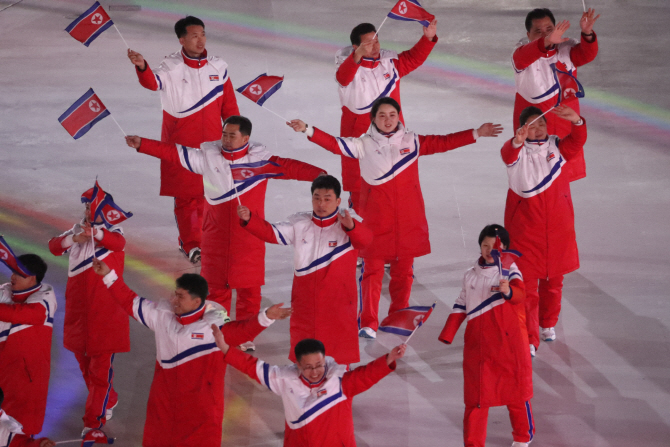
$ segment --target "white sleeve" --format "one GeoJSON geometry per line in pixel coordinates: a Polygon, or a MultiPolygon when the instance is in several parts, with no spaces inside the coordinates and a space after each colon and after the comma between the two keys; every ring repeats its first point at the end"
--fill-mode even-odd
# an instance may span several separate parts
{"type": "Polygon", "coordinates": [[[204,174],[206,162],[204,154],[202,150],[188,147],[177,144],[176,146],[182,166],[192,172],[198,174],[204,174]]]}
{"type": "Polygon", "coordinates": [[[281,367],[268,364],[261,360],[257,360],[256,372],[259,382],[275,394],[282,395],[283,389],[283,381],[281,377],[281,367]]]}
{"type": "Polygon", "coordinates": [[[168,72],[165,60],[154,70],[152,70],[157,82],[159,91],[165,91],[169,82],[169,77],[167,73],[168,72]]]}
{"type": "Polygon", "coordinates": [[[295,230],[293,226],[290,222],[280,222],[271,224],[277,241],[277,244],[282,245],[294,245],[295,239],[295,230]]]}
{"type": "Polygon", "coordinates": [[[456,300],[452,309],[452,313],[467,313],[466,306],[466,280],[467,272],[464,276],[463,281],[461,292],[456,300]]]}
{"type": "Polygon", "coordinates": [[[341,153],[344,156],[351,158],[359,159],[363,158],[364,154],[364,146],[361,138],[355,138],[349,137],[345,138],[339,137],[335,137],[341,153]]]}

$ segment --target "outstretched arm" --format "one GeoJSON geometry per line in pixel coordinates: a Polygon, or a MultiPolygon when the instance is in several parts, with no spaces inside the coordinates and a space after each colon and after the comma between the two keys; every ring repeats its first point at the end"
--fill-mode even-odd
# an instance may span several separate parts
{"type": "Polygon", "coordinates": [[[366,365],[360,366],[353,370],[344,374],[342,378],[342,390],[348,397],[352,397],[367,390],[391,372],[396,369],[396,360],[404,356],[406,348],[405,343],[394,348],[391,352],[371,362],[366,365]]]}
{"type": "Polygon", "coordinates": [[[428,136],[419,135],[418,138],[420,147],[419,150],[419,155],[421,156],[444,152],[475,143],[474,130],[470,128],[470,130],[463,131],[445,135],[426,135],[428,136]]]}
{"type": "Polygon", "coordinates": [[[177,165],[180,165],[191,172],[198,174],[203,174],[205,166],[205,158],[201,151],[178,144],[171,144],[132,135],[125,137],[127,145],[137,150],[137,152],[145,154],[168,161],[177,165]]]}
{"type": "Polygon", "coordinates": [[[292,159],[273,156],[270,161],[277,163],[281,168],[283,176],[276,178],[280,180],[292,180],[307,181],[311,182],[319,176],[327,173],[325,170],[301,161],[292,159]]]}
{"type": "Polygon", "coordinates": [[[570,26],[568,21],[563,21],[556,24],[553,32],[545,38],[539,38],[527,44],[521,46],[516,49],[513,54],[512,59],[514,69],[518,72],[523,70],[542,57],[547,55],[554,45],[570,40],[562,36],[570,26]]]}
{"type": "Polygon", "coordinates": [[[352,158],[362,158],[363,154],[363,148],[359,138],[348,138],[334,137],[327,133],[315,127],[308,125],[304,122],[295,118],[286,124],[297,132],[301,132],[305,133],[310,141],[337,155],[340,155],[352,158]]]}
{"type": "Polygon", "coordinates": [[[581,35],[580,43],[571,48],[570,53],[570,57],[573,63],[577,67],[582,66],[594,60],[598,52],[598,44],[597,37],[593,29],[593,27],[600,15],[595,16],[595,10],[589,8],[582,16],[580,21],[581,35]]]}
{"type": "Polygon", "coordinates": [[[259,217],[254,215],[247,207],[240,205],[238,208],[238,216],[240,217],[241,225],[248,231],[261,240],[270,243],[281,245],[292,245],[294,240],[294,227],[288,222],[283,222],[272,224],[259,217]]]}

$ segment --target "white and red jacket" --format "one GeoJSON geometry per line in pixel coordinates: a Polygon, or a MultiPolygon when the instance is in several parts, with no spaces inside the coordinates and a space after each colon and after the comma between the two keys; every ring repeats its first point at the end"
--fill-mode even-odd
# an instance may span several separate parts
{"type": "Polygon", "coordinates": [[[72,236],[81,232],[81,223],[77,223],[71,229],[49,241],[49,249],[54,256],[69,255],[68,266],[68,279],[65,294],[64,347],[73,352],[92,356],[130,351],[129,326],[129,319],[121,307],[111,299],[109,292],[99,277],[91,268],[95,249],[95,257],[106,262],[109,266],[122,274],[124,267],[124,254],[125,241],[122,228],[118,226],[107,228],[101,224],[93,224],[97,230],[95,246],[89,237],[84,243],[75,243],[72,236]]]}
{"type": "MultiPolygon", "coordinates": [[[[598,51],[598,41],[594,32],[593,42],[588,42],[582,35],[580,43],[572,39],[546,49],[544,45],[544,39],[539,38],[529,43],[527,39],[520,40],[512,56],[512,65],[515,71],[516,95],[513,116],[514,129],[518,129],[520,125],[519,118],[521,113],[526,107],[535,106],[544,112],[557,104],[558,83],[550,64],[555,64],[558,69],[568,72],[577,78],[577,68],[594,60],[598,51]]],[[[562,138],[568,135],[570,131],[570,122],[557,117],[550,112],[545,117],[547,121],[547,130],[550,135],[556,135],[562,138]]],[[[576,180],[586,176],[583,150],[574,158],[570,170],[570,180],[576,180]]],[[[576,98],[564,99],[563,104],[568,105],[580,114],[579,102],[576,98]]]]}
{"type": "Polygon", "coordinates": [[[222,148],[220,141],[203,143],[200,150],[180,145],[167,144],[143,138],[139,152],[181,165],[180,169],[200,174],[205,185],[206,204],[203,225],[201,273],[211,286],[237,289],[264,285],[265,259],[265,244],[240,227],[237,213],[238,199],[256,215],[264,219],[264,209],[267,180],[271,178],[290,180],[312,181],[325,170],[296,160],[274,156],[261,144],[249,143],[241,148],[230,151],[222,148]],[[234,179],[233,170],[237,173],[234,179]]]}
{"type": "Polygon", "coordinates": [[[356,219],[354,228],[348,231],[339,223],[336,210],[332,215],[321,218],[310,212],[297,213],[289,217],[288,221],[272,224],[253,215],[245,226],[248,231],[263,241],[275,244],[294,246],[294,276],[291,297],[291,306],[294,310],[290,321],[291,341],[290,359],[295,362],[294,347],[300,341],[307,338],[317,339],[324,343],[327,354],[343,365],[360,362],[358,342],[356,267],[358,251],[372,242],[372,233],[351,208],[349,213],[356,219]]]}
{"type": "Polygon", "coordinates": [[[528,351],[529,344],[525,322],[525,288],[521,274],[515,263],[511,265],[509,277],[511,296],[506,297],[498,290],[501,277],[497,266],[493,264],[486,264],[481,257],[464,275],[461,292],[438,339],[444,343],[451,344],[462,322],[467,319],[463,357],[464,389],[464,398],[466,407],[484,407],[499,406],[528,401],[533,396],[531,358],[528,351]]]}
{"type": "Polygon", "coordinates": [[[509,233],[511,242],[510,247],[524,254],[517,262],[527,280],[549,278],[565,274],[580,268],[574,223],[574,212],[568,178],[563,171],[583,146],[587,137],[586,123],[580,125],[573,125],[570,134],[562,140],[555,136],[549,136],[546,140],[538,141],[526,140],[522,146],[515,147],[513,140],[507,141],[501,150],[502,159],[507,166],[509,186],[505,210],[504,226],[509,233]]]}
{"type": "MultiPolygon", "coordinates": [[[[399,53],[381,49],[379,59],[362,58],[358,65],[353,58],[354,48],[350,46],[339,51],[336,55],[336,63],[338,67],[335,78],[339,86],[339,94],[342,110],[340,137],[359,137],[366,133],[371,123],[370,112],[372,106],[376,100],[382,97],[390,97],[394,99],[400,104],[400,79],[415,70],[425,62],[438,40],[437,35],[430,41],[423,35],[418,42],[409,50],[399,53]]],[[[360,187],[360,176],[358,164],[345,157],[342,161],[343,190],[348,191],[358,191],[360,187]]],[[[404,119],[401,111],[400,119],[404,124],[404,119]]]]}
{"type": "Polygon", "coordinates": [[[51,348],[54,315],[57,307],[57,303],[53,288],[47,284],[40,284],[23,291],[12,291],[10,283],[0,285],[0,388],[4,391],[5,399],[1,408],[11,414],[23,425],[23,431],[28,435],[35,435],[41,432],[45,414],[50,372],[51,348]]]}
{"type": "MultiPolygon", "coordinates": [[[[168,143],[182,144],[191,147],[198,147],[203,142],[221,139],[223,120],[232,115],[239,115],[234,89],[228,73],[227,63],[216,56],[207,56],[206,50],[200,59],[189,58],[182,50],[166,58],[154,72],[148,66],[144,71],[136,70],[141,85],[148,89],[160,92],[163,114],[161,140],[168,143]]],[[[200,197],[203,193],[202,181],[200,177],[166,161],[161,161],[161,195],[177,197],[200,197]]]]}
{"type": "Polygon", "coordinates": [[[418,157],[443,152],[474,143],[476,134],[473,129],[443,136],[428,135],[424,136],[407,131],[400,122],[398,130],[389,136],[382,135],[373,124],[366,134],[359,138],[336,138],[314,127],[309,127],[307,133],[310,140],[335,154],[359,160],[362,184],[359,213],[374,234],[373,243],[360,251],[363,258],[380,258],[391,260],[403,257],[418,257],[430,253],[429,235],[424,203],[419,181],[418,157]]]}
{"type": "Polygon", "coordinates": [[[247,320],[231,322],[224,308],[215,302],[205,301],[204,305],[191,313],[179,316],[175,315],[168,300],[153,302],[138,296],[112,271],[102,279],[113,297],[129,315],[155,333],[156,349],[156,361],[154,375],[150,391],[142,446],[147,447],[184,447],[221,446],[224,405],[224,382],[226,362],[222,353],[216,346],[211,328],[212,323],[219,326],[227,342],[234,346],[253,339],[273,322],[262,311],[256,316],[247,320]]]}
{"type": "Polygon", "coordinates": [[[326,370],[323,378],[317,383],[311,383],[304,378],[296,365],[284,366],[272,366],[236,349],[230,349],[224,358],[229,364],[257,381],[282,398],[285,416],[284,447],[356,447],[352,412],[353,397],[367,390],[395,369],[397,362],[387,365],[386,355],[367,364],[348,372],[346,366],[337,364],[331,357],[326,357],[326,370]]]}

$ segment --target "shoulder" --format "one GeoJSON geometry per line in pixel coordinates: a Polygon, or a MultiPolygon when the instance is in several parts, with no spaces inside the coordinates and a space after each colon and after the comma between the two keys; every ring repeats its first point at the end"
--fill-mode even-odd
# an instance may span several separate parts
{"type": "Polygon", "coordinates": [[[329,379],[333,377],[337,377],[341,378],[347,371],[347,367],[344,365],[337,364],[335,360],[331,357],[327,356],[326,359],[326,364],[328,368],[327,377],[329,379]]]}
{"type": "Polygon", "coordinates": [[[353,46],[348,46],[337,51],[335,55],[335,63],[338,65],[342,64],[353,52],[354,51],[353,46]]]}
{"type": "Polygon", "coordinates": [[[124,233],[122,227],[118,225],[113,225],[108,228],[104,228],[106,231],[119,233],[119,234],[123,235],[124,233]]]}
{"type": "Polygon", "coordinates": [[[531,42],[529,40],[526,36],[518,41],[515,47],[515,49],[516,49],[523,46],[528,44],[529,43],[531,42]]]}
{"type": "Polygon", "coordinates": [[[221,144],[219,140],[214,141],[206,142],[205,142],[200,145],[200,150],[207,153],[213,152],[220,153],[221,149],[222,149],[221,144]]]}
{"type": "Polygon", "coordinates": [[[12,297],[11,284],[9,283],[5,283],[0,286],[0,303],[3,303],[10,302],[12,297]]]}
{"type": "Polygon", "coordinates": [[[248,151],[249,155],[259,159],[264,159],[262,160],[268,159],[274,155],[268,151],[265,145],[261,143],[255,142],[249,142],[249,147],[248,151]]]}
{"type": "Polygon", "coordinates": [[[164,59],[161,63],[159,68],[164,71],[169,72],[174,70],[181,66],[185,66],[181,53],[182,52],[178,51],[171,54],[164,59]]]}
{"type": "Polygon", "coordinates": [[[565,49],[570,49],[575,46],[579,43],[578,41],[572,38],[570,38],[570,39],[557,45],[557,48],[559,51],[565,49]]]}
{"type": "Polygon", "coordinates": [[[219,71],[222,72],[226,70],[228,66],[228,65],[224,60],[217,56],[208,56],[207,60],[210,65],[215,68],[219,71]]]}
{"type": "Polygon", "coordinates": [[[398,59],[398,53],[393,51],[382,49],[380,51],[380,59],[398,59]]]}
{"type": "Polygon", "coordinates": [[[42,288],[30,296],[26,302],[41,302],[45,300],[49,302],[56,302],[56,298],[54,290],[52,286],[46,283],[42,283],[42,288]]]}
{"type": "Polygon", "coordinates": [[[312,213],[313,212],[303,211],[305,212],[300,212],[293,214],[288,217],[288,221],[292,224],[296,224],[302,222],[307,222],[311,221],[312,213]]]}

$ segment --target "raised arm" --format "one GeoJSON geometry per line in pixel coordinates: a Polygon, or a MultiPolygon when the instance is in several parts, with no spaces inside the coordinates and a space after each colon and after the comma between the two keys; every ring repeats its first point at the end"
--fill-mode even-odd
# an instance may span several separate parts
{"type": "Polygon", "coordinates": [[[348,86],[354,79],[360,65],[360,64],[355,61],[355,52],[353,51],[344,61],[338,68],[336,74],[336,79],[339,84],[344,87],[348,86]]]}
{"type": "Polygon", "coordinates": [[[369,246],[373,238],[373,234],[371,230],[364,225],[364,223],[352,217],[348,210],[344,209],[344,214],[340,213],[338,215],[338,220],[344,230],[349,238],[354,248],[359,250],[369,246]]]}
{"type": "Polygon", "coordinates": [[[557,143],[561,154],[568,162],[575,157],[582,149],[587,139],[587,130],[585,120],[577,114],[574,110],[567,106],[561,105],[551,111],[560,118],[571,121],[571,130],[569,135],[557,143]]]}
{"type": "Polygon", "coordinates": [[[398,55],[397,69],[400,77],[402,77],[412,72],[425,62],[438,40],[436,32],[437,19],[434,19],[428,27],[424,27],[424,34],[416,44],[410,49],[403,52],[398,55]]]}
{"type": "Polygon", "coordinates": [[[392,352],[377,359],[371,362],[366,365],[360,366],[351,371],[345,373],[342,378],[342,389],[345,395],[352,397],[367,390],[397,368],[395,360],[402,357],[405,351],[406,345],[401,345],[394,348],[392,352]]]}
{"type": "Polygon", "coordinates": [[[580,21],[581,33],[580,43],[571,48],[570,57],[574,65],[578,67],[586,64],[595,59],[598,51],[598,44],[597,37],[593,29],[594,24],[599,17],[599,15],[595,16],[595,10],[589,8],[582,16],[580,21]]]}
{"type": "Polygon", "coordinates": [[[236,369],[245,374],[262,385],[263,385],[276,394],[281,394],[282,381],[278,377],[279,367],[270,365],[238,349],[233,348],[228,350],[224,357],[225,361],[236,369]]]}
{"type": "Polygon", "coordinates": [[[159,78],[156,77],[147,63],[141,54],[130,49],[129,48],[127,54],[129,59],[136,69],[136,73],[139,81],[142,86],[150,90],[155,91],[163,88],[163,86],[159,82],[159,78]]]}
{"type": "Polygon", "coordinates": [[[246,320],[240,320],[229,322],[223,325],[220,330],[226,341],[230,345],[237,346],[247,341],[252,340],[275,321],[288,318],[292,312],[292,308],[282,308],[283,303],[279,303],[266,309],[262,309],[258,314],[251,317],[246,320]]]}
{"type": "Polygon", "coordinates": [[[69,248],[73,245],[72,236],[75,230],[71,229],[58,236],[53,238],[48,241],[48,246],[51,253],[55,256],[60,256],[67,252],[69,248]]]}
{"type": "Polygon", "coordinates": [[[548,56],[549,51],[551,51],[555,45],[570,40],[562,36],[570,26],[569,21],[562,21],[557,23],[551,34],[543,38],[541,37],[527,44],[518,47],[514,52],[512,58],[513,68],[518,72],[522,71],[543,56],[548,56]]]}
{"type": "Polygon", "coordinates": [[[201,151],[178,144],[171,144],[136,136],[126,136],[126,142],[128,146],[137,150],[137,152],[145,154],[180,165],[191,172],[198,174],[203,174],[205,166],[205,158],[201,151]]]}
{"type": "Polygon", "coordinates": [[[272,224],[254,215],[250,211],[247,207],[240,205],[238,208],[238,214],[240,218],[240,224],[248,231],[261,240],[270,243],[281,245],[292,245],[294,241],[294,227],[288,222],[284,222],[272,224]]]}

